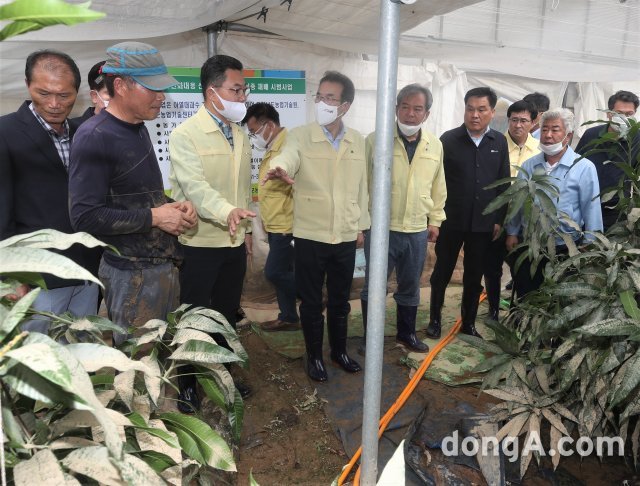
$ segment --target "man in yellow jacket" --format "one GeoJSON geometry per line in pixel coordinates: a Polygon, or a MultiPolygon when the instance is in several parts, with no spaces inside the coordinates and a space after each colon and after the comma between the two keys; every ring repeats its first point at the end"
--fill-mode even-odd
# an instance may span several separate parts
{"type": "MultiPolygon", "coordinates": [[[[261,324],[261,328],[266,331],[299,330],[300,326],[296,302],[296,291],[294,273],[293,222],[293,186],[281,180],[274,180],[258,186],[258,196],[260,207],[260,215],[268,238],[269,250],[264,269],[265,277],[275,286],[279,312],[278,318],[261,324]]],[[[287,129],[280,126],[279,112],[269,103],[260,102],[250,106],[243,122],[247,127],[254,146],[259,150],[266,150],[259,169],[259,181],[265,177],[271,160],[280,154],[287,138],[287,129]]]]}
{"type": "Polygon", "coordinates": [[[269,169],[262,182],[277,178],[293,184],[295,178],[293,231],[295,246],[295,278],[297,290],[301,299],[300,314],[305,339],[307,358],[306,370],[309,377],[317,381],[327,381],[327,375],[322,354],[323,331],[324,327],[322,288],[326,277],[328,298],[327,307],[327,320],[332,360],[348,372],[359,372],[361,366],[347,355],[346,344],[348,316],[350,309],[349,298],[355,263],[356,246],[363,241],[362,231],[369,228],[368,197],[364,138],[359,133],[345,127],[341,118],[348,112],[355,95],[355,89],[351,80],[340,72],[330,71],[324,74],[315,97],[316,122],[291,130],[286,145],[279,156],[271,160],[269,169]]]}
{"type": "MultiPolygon", "coordinates": [[[[250,218],[256,215],[248,209],[251,198],[251,147],[246,133],[237,124],[245,117],[247,92],[241,64],[237,59],[222,54],[208,58],[201,70],[201,83],[205,102],[196,113],[171,132],[169,143],[171,168],[169,178],[172,189],[172,197],[177,201],[191,201],[197,211],[198,223],[196,228],[180,236],[184,252],[184,262],[180,271],[181,303],[211,308],[221,313],[233,327],[236,323],[236,312],[239,308],[246,266],[247,254],[251,254],[250,218]]],[[[197,409],[198,399],[190,399],[195,396],[195,383],[183,381],[179,405],[187,401],[197,409]]],[[[244,384],[235,383],[242,395],[246,396],[251,392],[244,384]]]]}
{"type": "MultiPolygon", "coordinates": [[[[418,84],[411,84],[401,89],[397,96],[396,114],[397,126],[394,141],[392,169],[390,226],[387,277],[396,269],[397,289],[394,295],[397,306],[397,341],[413,351],[428,353],[428,346],[416,337],[416,318],[420,297],[420,279],[426,258],[427,242],[435,243],[438,237],[440,224],[445,220],[444,206],[447,194],[443,165],[442,143],[434,134],[422,129],[422,125],[428,118],[433,99],[431,92],[425,87],[418,84]]],[[[365,333],[368,293],[370,234],[365,230],[365,255],[367,262],[364,287],[361,294],[365,333]]],[[[375,131],[366,138],[368,173],[372,175],[375,141],[375,131]]]]}

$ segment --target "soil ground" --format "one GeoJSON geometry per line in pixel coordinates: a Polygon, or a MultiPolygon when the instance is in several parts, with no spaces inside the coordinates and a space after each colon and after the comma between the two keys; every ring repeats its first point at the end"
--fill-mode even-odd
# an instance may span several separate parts
{"type": "MultiPolygon", "coordinates": [[[[323,404],[314,394],[314,386],[304,372],[301,359],[293,360],[282,356],[268,348],[265,343],[246,326],[240,329],[241,339],[251,359],[251,370],[242,373],[242,378],[253,388],[254,394],[245,401],[244,426],[239,451],[237,485],[248,485],[250,470],[260,486],[281,485],[330,485],[349,461],[323,410],[323,404]]],[[[522,484],[527,486],[583,484],[588,485],[640,484],[637,476],[619,459],[607,459],[601,464],[596,457],[585,458],[582,462],[576,457],[561,460],[559,473],[553,478],[549,477],[550,461],[545,461],[539,466],[533,461],[522,484]]],[[[478,388],[469,386],[451,387],[426,380],[419,385],[429,396],[438,397],[430,406],[434,411],[459,400],[478,402],[478,388]]],[[[472,484],[485,484],[479,474],[474,474],[472,484]]]]}

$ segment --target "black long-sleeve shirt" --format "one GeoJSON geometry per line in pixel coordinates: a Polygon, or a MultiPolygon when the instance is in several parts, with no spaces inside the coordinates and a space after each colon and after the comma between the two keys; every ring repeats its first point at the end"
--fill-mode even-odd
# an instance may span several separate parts
{"type": "Polygon", "coordinates": [[[507,185],[489,189],[483,189],[488,185],[500,179],[510,177],[508,146],[504,135],[492,129],[487,132],[477,147],[468,134],[466,127],[463,125],[441,134],[444,156],[443,163],[447,188],[447,199],[444,210],[447,216],[446,225],[448,229],[460,231],[481,232],[492,232],[495,224],[502,224],[506,213],[506,207],[487,215],[482,214],[489,203],[507,189],[507,185]]]}
{"type": "Polygon", "coordinates": [[[120,253],[120,257],[109,251],[105,252],[105,258],[109,263],[124,268],[137,268],[169,260],[181,260],[181,253],[176,237],[152,226],[151,208],[158,207],[168,202],[163,187],[162,177],[148,132],[143,123],[133,124],[122,121],[104,110],[96,116],[82,124],[74,138],[69,169],[69,189],[71,222],[76,230],[85,231],[116,247],[120,253]]]}

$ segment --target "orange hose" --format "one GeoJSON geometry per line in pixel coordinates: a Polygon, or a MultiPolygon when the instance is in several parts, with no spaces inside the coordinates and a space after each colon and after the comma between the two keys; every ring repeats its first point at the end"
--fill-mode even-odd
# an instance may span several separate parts
{"type": "MultiPolygon", "coordinates": [[[[459,317],[452,328],[447,335],[436,344],[436,345],[426,356],[418,369],[394,403],[380,420],[378,434],[378,439],[382,436],[388,425],[393,418],[406,402],[413,392],[422,378],[435,357],[455,336],[461,326],[461,317],[459,317]]],[[[355,464],[360,458],[363,449],[360,446],[356,452],[342,472],[338,480],[338,486],[342,486],[355,464]]],[[[360,467],[359,465],[354,477],[353,486],[359,486],[360,467]]],[[[483,292],[478,301],[481,302],[486,299],[486,293],[483,292]]]]}

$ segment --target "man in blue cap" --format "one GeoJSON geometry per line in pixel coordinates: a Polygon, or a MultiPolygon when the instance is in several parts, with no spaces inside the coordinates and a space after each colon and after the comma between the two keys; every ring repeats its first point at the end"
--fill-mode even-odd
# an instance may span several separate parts
{"type": "Polygon", "coordinates": [[[108,107],[82,125],[76,134],[70,160],[69,177],[70,217],[75,230],[88,232],[116,248],[119,254],[107,248],[100,263],[99,276],[105,287],[105,299],[110,319],[124,329],[125,335],[115,336],[116,344],[123,342],[128,327],[141,325],[153,318],[165,319],[168,313],[178,307],[179,283],[177,266],[182,258],[177,236],[196,224],[196,214],[190,202],[172,202],[165,196],[161,172],[144,121],[156,119],[165,98],[163,91],[178,83],[169,73],[160,53],[152,45],[136,42],[123,42],[107,49],[108,58],[102,69],[110,100],[108,107]]]}

